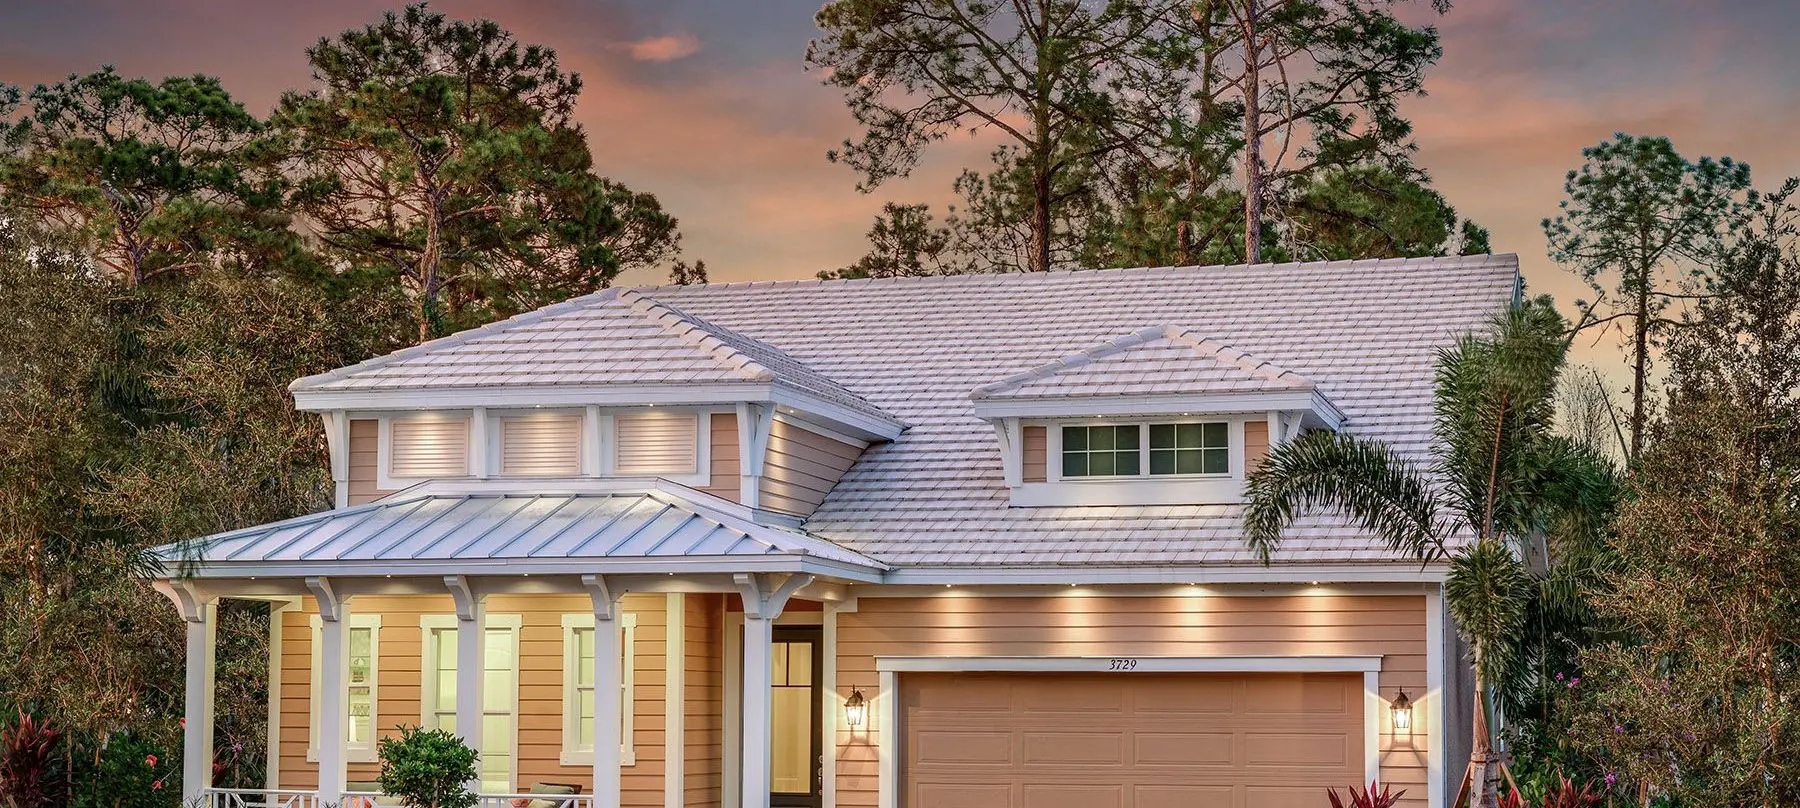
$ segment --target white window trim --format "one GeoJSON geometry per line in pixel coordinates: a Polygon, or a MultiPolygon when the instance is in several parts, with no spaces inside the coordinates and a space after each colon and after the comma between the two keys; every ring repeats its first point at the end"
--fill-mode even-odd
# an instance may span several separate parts
{"type": "MultiPolygon", "coordinates": [[[[898,808],[900,787],[900,733],[895,731],[904,707],[899,702],[899,676],[913,672],[1113,672],[1123,676],[1153,672],[1232,673],[1334,672],[1363,674],[1364,760],[1365,777],[1372,782],[1380,778],[1380,718],[1386,707],[1378,691],[1382,658],[1376,656],[1208,657],[876,657],[876,662],[878,688],[872,698],[871,729],[877,735],[877,808],[898,808]],[[1128,670],[1118,667],[1124,661],[1135,662],[1128,670]]],[[[1426,741],[1436,747],[1439,739],[1433,734],[1426,741]]],[[[1442,787],[1434,782],[1428,786],[1428,792],[1442,787]]]]}
{"type": "MultiPolygon", "coordinates": [[[[378,761],[378,738],[380,729],[379,694],[380,666],[380,638],[381,618],[379,614],[352,614],[348,618],[350,629],[367,628],[371,630],[370,661],[371,741],[364,745],[351,745],[346,737],[340,742],[344,761],[352,763],[369,763],[378,761]]],[[[317,762],[319,749],[320,705],[320,693],[322,686],[322,621],[319,614],[310,614],[310,659],[308,745],[305,758],[310,762],[317,762]]]]}
{"type": "MultiPolygon", "coordinates": [[[[485,454],[476,447],[478,437],[474,413],[463,410],[448,410],[435,413],[383,413],[376,416],[378,424],[377,449],[377,489],[384,491],[397,491],[432,478],[396,477],[390,473],[392,458],[392,433],[391,424],[393,420],[432,415],[464,419],[469,431],[467,457],[471,467],[485,454]]],[[[476,476],[471,468],[465,468],[462,478],[476,476]]]]}
{"type": "MultiPolygon", "coordinates": [[[[421,643],[420,674],[421,693],[420,704],[420,727],[432,727],[433,705],[436,701],[436,680],[434,662],[437,656],[435,630],[456,630],[459,621],[455,614],[428,614],[420,616],[421,643]]],[[[511,716],[512,733],[509,740],[511,766],[508,775],[508,794],[516,790],[518,776],[519,689],[522,664],[519,653],[522,619],[520,614],[486,614],[483,630],[498,628],[510,629],[511,634],[513,666],[511,716]]]]}
{"type": "Polygon", "coordinates": [[[538,408],[524,409],[489,410],[486,415],[488,422],[486,456],[491,465],[486,476],[507,479],[539,479],[548,477],[581,476],[587,473],[588,453],[584,444],[588,439],[587,413],[584,409],[568,408],[538,408]],[[576,437],[577,445],[577,469],[569,475],[537,475],[505,474],[502,467],[504,447],[504,420],[510,418],[530,417],[534,415],[558,415],[566,417],[574,417],[577,421],[576,437]]]}
{"type": "Polygon", "coordinates": [[[656,475],[656,479],[663,479],[691,487],[702,488],[711,486],[711,418],[714,413],[736,412],[732,410],[708,408],[670,407],[613,408],[604,412],[604,424],[600,430],[601,438],[600,456],[603,476],[620,477],[616,467],[617,427],[619,417],[640,414],[675,412],[694,415],[696,421],[695,471],[690,474],[656,475]]]}
{"type": "MultiPolygon", "coordinates": [[[[1011,505],[1021,507],[1049,507],[1105,505],[1169,505],[1234,504],[1243,501],[1245,481],[1244,465],[1245,421],[1264,419],[1267,415],[1198,413],[1192,415],[1119,418],[1035,419],[1021,422],[1021,434],[1024,426],[1042,426],[1046,428],[1045,482],[1023,483],[1012,489],[1011,505]],[[1222,474],[1153,475],[1149,473],[1149,426],[1173,423],[1225,423],[1227,427],[1228,473],[1222,474]],[[1062,428],[1068,426],[1115,426],[1136,425],[1140,427],[1140,472],[1137,476],[1067,477],[1062,476],[1062,428]]],[[[1009,450],[1022,453],[1022,445],[1009,450]]]]}
{"type": "MultiPolygon", "coordinates": [[[[576,630],[593,630],[596,622],[593,613],[562,614],[563,674],[562,744],[559,761],[564,766],[593,765],[593,751],[591,745],[583,747],[579,742],[579,709],[577,699],[578,647],[575,641],[576,630]]],[[[621,633],[621,741],[620,756],[621,766],[635,766],[635,654],[637,619],[636,613],[620,613],[617,620],[621,633]]]]}

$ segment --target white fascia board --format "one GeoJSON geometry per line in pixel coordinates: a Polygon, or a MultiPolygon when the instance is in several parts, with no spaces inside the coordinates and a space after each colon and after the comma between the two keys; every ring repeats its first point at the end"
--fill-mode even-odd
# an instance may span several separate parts
{"type": "Polygon", "coordinates": [[[807,416],[825,421],[825,426],[845,431],[862,442],[890,441],[897,439],[907,427],[905,423],[893,418],[861,412],[829,401],[809,393],[781,385],[773,385],[770,399],[778,408],[778,412],[793,415],[803,420],[809,420],[807,416]]]}
{"type": "Polygon", "coordinates": [[[1440,584],[1447,576],[1448,566],[1440,563],[1423,567],[1411,562],[1358,564],[1308,564],[1176,566],[982,567],[901,568],[887,572],[882,582],[893,585],[1035,585],[1200,584],[1286,584],[1373,583],[1440,584]]]}
{"type": "Polygon", "coordinates": [[[378,560],[245,561],[201,562],[187,570],[192,578],[274,578],[328,575],[333,578],[466,575],[471,576],[520,576],[527,575],[566,576],[580,573],[611,574],[663,573],[672,575],[693,574],[773,573],[805,574],[857,583],[880,583],[884,574],[878,569],[808,555],[772,553],[754,556],[586,558],[378,560]]]}
{"type": "Polygon", "coordinates": [[[1152,415],[1175,415],[1187,413],[1222,414],[1266,414],[1268,410],[1314,411],[1323,404],[1330,414],[1319,413],[1321,420],[1341,422],[1341,414],[1313,389],[1273,392],[1190,395],[1118,396],[1083,396],[978,400],[973,403],[974,414],[981,418],[1130,417],[1152,415]]]}
{"type": "Polygon", "coordinates": [[[351,410],[359,414],[399,410],[464,409],[475,407],[532,409],[542,407],[604,406],[635,407],[650,405],[728,405],[742,401],[771,402],[775,386],[769,382],[734,382],[705,384],[559,385],[500,385],[419,389],[352,389],[306,390],[294,391],[296,408],[302,411],[351,410]]]}
{"type": "Polygon", "coordinates": [[[1293,655],[1289,656],[1165,657],[876,657],[876,669],[882,673],[937,672],[1106,672],[1128,675],[1135,673],[1320,673],[1380,672],[1382,659],[1378,656],[1293,655]]]}

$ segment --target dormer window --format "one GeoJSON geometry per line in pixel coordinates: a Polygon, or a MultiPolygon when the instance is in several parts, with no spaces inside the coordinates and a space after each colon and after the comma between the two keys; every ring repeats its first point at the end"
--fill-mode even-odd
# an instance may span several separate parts
{"type": "Polygon", "coordinates": [[[1247,475],[1261,463],[1270,446],[1309,428],[1337,429],[1344,417],[1309,379],[1175,326],[1147,327],[977,388],[971,395],[975,415],[995,425],[1012,506],[1045,507],[1092,505],[1189,505],[1241,503],[1247,475]]]}

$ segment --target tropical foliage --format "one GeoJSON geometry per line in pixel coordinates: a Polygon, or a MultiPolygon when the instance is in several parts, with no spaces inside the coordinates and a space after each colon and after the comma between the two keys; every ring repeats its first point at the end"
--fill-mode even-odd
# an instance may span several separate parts
{"type": "Polygon", "coordinates": [[[398,736],[383,737],[379,743],[380,772],[379,781],[383,793],[400,798],[407,805],[417,808],[472,808],[479,798],[464,785],[477,777],[477,753],[452,733],[442,730],[428,730],[415,726],[401,727],[398,736]]]}
{"type": "Polygon", "coordinates": [[[1267,562],[1278,552],[1284,529],[1303,513],[1327,510],[1348,517],[1394,550],[1428,562],[1448,558],[1447,601],[1452,616],[1470,644],[1477,685],[1471,778],[1483,805],[1495,805],[1499,775],[1490,732],[1497,706],[1528,709],[1534,694],[1545,687],[1546,661],[1558,655],[1564,633],[1581,631],[1579,604],[1570,584],[1582,577],[1615,494],[1614,473],[1607,463],[1554,431],[1554,397],[1567,346],[1565,324],[1548,298],[1529,299],[1499,315],[1488,333],[1466,335],[1440,356],[1435,407],[1435,450],[1429,459],[1409,457],[1377,441],[1345,433],[1314,432],[1273,448],[1261,468],[1250,477],[1244,518],[1249,542],[1267,562]]]}

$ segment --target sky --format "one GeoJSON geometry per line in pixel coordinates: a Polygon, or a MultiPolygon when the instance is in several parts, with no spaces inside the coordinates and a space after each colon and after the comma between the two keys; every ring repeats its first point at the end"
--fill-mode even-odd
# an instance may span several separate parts
{"type": "MultiPolygon", "coordinates": [[[[432,7],[453,16],[494,18],[524,41],[551,46],[586,83],[578,110],[601,172],[656,195],[681,222],[686,256],[705,260],[715,281],[798,278],[851,263],[865,250],[864,232],[883,201],[946,203],[954,174],[985,159],[986,145],[961,139],[942,144],[914,175],[862,195],[851,170],[826,161],[825,150],[858,133],[838,94],[805,69],[803,57],[820,0],[439,0],[432,7]]],[[[1759,186],[1772,187],[1800,169],[1800,73],[1800,0],[1458,0],[1449,15],[1430,19],[1441,31],[1445,57],[1427,74],[1427,96],[1407,100],[1402,109],[1415,123],[1419,162],[1458,211],[1492,229],[1495,252],[1518,252],[1529,287],[1567,302],[1585,289],[1547,257],[1539,220],[1555,212],[1565,173],[1580,164],[1580,150],[1617,132],[1669,136],[1687,157],[1728,155],[1750,163],[1759,186]]],[[[258,115],[267,112],[283,89],[308,86],[304,49],[319,38],[371,22],[397,3],[338,0],[295,2],[140,0],[0,1],[0,81],[30,86],[113,63],[125,75],[214,74],[258,115]]],[[[655,272],[620,283],[659,283],[655,272]]]]}

